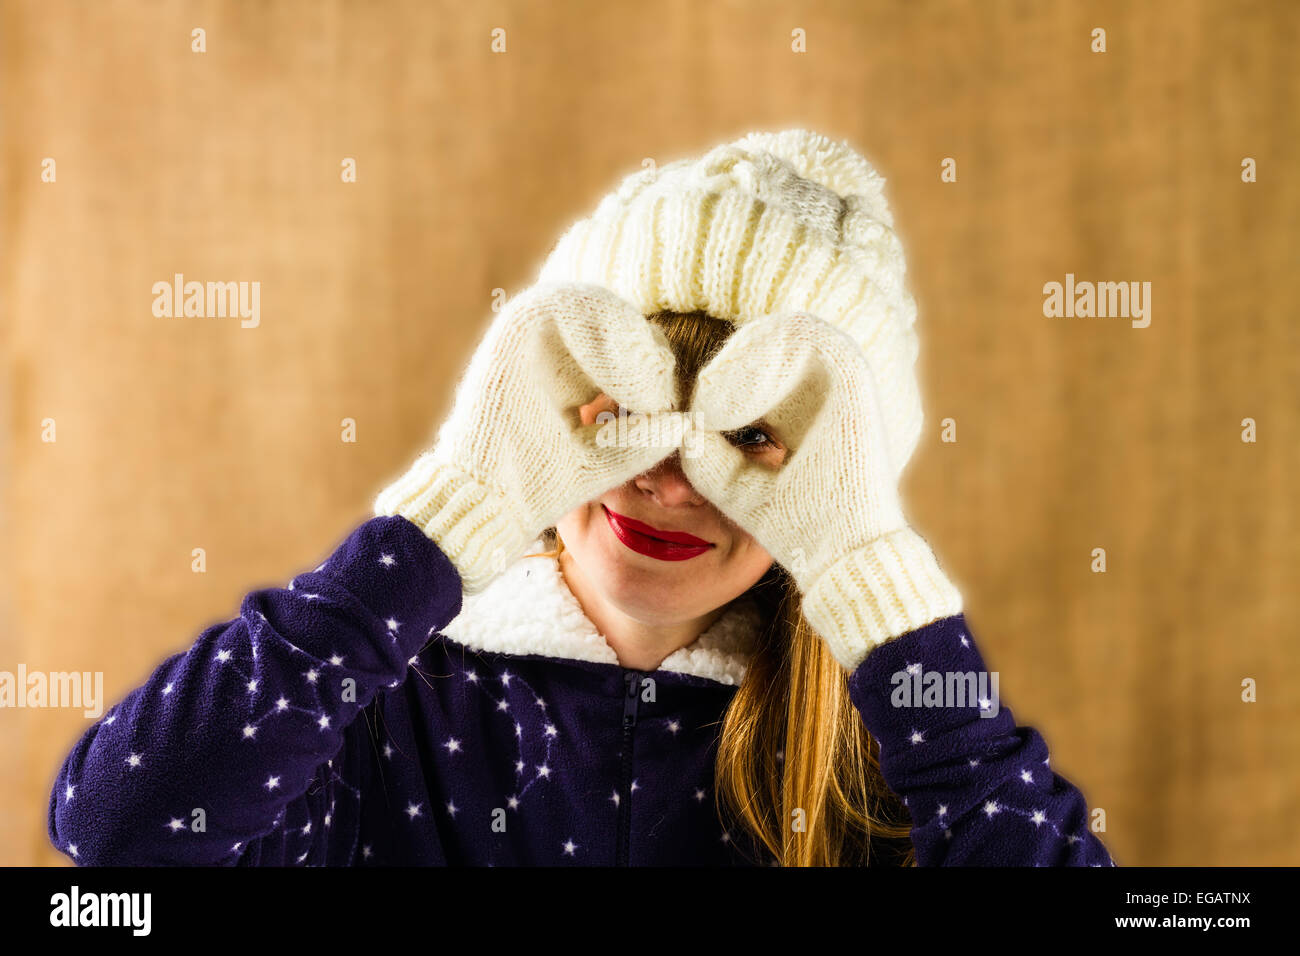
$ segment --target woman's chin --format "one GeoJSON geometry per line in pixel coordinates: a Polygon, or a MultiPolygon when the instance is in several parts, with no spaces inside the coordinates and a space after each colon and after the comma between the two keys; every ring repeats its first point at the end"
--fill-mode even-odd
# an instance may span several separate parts
{"type": "Polygon", "coordinates": [[[658,620],[671,608],[673,621],[705,613],[724,602],[715,595],[725,574],[717,559],[715,549],[685,560],[665,560],[641,553],[627,546],[607,524],[602,515],[599,524],[574,525],[571,556],[583,578],[608,600],[630,615],[644,621],[658,620]]]}
{"type": "Polygon", "coordinates": [[[682,565],[686,562],[670,562],[658,560],[637,553],[618,545],[622,550],[612,555],[607,565],[607,578],[611,585],[617,584],[624,590],[639,590],[645,592],[659,591],[670,593],[678,588],[683,580],[682,565]]]}
{"type": "Polygon", "coordinates": [[[697,560],[675,562],[656,559],[637,553],[616,542],[616,549],[605,563],[600,574],[603,590],[623,608],[637,607],[649,612],[662,612],[665,607],[672,607],[680,612],[691,590],[699,587],[708,577],[699,566],[697,560]]]}

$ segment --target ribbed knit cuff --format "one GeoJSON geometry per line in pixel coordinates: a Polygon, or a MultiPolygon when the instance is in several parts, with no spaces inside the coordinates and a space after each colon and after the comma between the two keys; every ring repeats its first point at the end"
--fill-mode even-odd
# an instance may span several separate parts
{"type": "Polygon", "coordinates": [[[890,533],[839,559],[818,577],[804,593],[802,614],[829,646],[835,657],[851,673],[877,645],[962,611],[962,595],[941,570],[929,545],[918,533],[907,527],[890,533]]]}
{"type": "Polygon", "coordinates": [[[375,515],[401,515],[416,524],[444,553],[460,573],[464,592],[468,594],[482,590],[525,548],[531,539],[510,513],[510,505],[503,490],[490,488],[463,469],[434,459],[431,452],[426,452],[398,479],[379,493],[374,505],[375,515]]]}

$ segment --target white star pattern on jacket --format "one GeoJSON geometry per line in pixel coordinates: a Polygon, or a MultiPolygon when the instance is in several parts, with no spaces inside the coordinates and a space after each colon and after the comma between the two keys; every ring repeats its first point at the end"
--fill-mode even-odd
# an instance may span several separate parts
{"type": "MultiPolygon", "coordinates": [[[[712,794],[718,724],[744,672],[759,621],[754,606],[740,601],[695,642],[649,673],[624,670],[569,591],[552,557],[521,557],[485,591],[463,601],[454,569],[433,543],[404,518],[383,516],[360,525],[310,577],[310,591],[269,588],[246,595],[238,618],[207,628],[190,648],[171,657],[85,734],[64,762],[51,795],[50,839],[79,864],[340,865],[426,864],[739,865],[774,862],[719,821],[712,794]]],[[[851,695],[880,746],[886,782],[907,801],[921,864],[1115,865],[1087,824],[1087,808],[1077,788],[1049,770],[1045,744],[1032,728],[1015,727],[1006,708],[992,720],[950,709],[899,711],[889,706],[889,672],[983,667],[960,615],[880,646],[850,677],[851,695]]]]}

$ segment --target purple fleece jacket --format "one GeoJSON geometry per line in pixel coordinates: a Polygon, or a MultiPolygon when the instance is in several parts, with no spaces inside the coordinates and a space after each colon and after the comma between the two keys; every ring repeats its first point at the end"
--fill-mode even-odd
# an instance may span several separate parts
{"type": "MultiPolygon", "coordinates": [[[[288,588],[257,589],[244,597],[239,618],[207,627],[190,648],[169,658],[81,737],[60,768],[51,796],[47,828],[52,843],[80,865],[753,865],[773,862],[723,828],[714,807],[713,773],[719,722],[737,687],[695,675],[656,670],[654,700],[639,692],[645,673],[608,663],[472,650],[439,633],[463,607],[460,577],[444,553],[412,523],[401,517],[376,517],[361,523],[318,569],[295,577],[288,588]]],[[[880,646],[849,676],[850,696],[879,747],[884,782],[907,802],[919,865],[1114,866],[1103,844],[1090,830],[1081,792],[1049,768],[1047,747],[1035,729],[1016,726],[1008,708],[987,719],[974,707],[894,706],[898,672],[981,672],[985,668],[962,614],[926,626],[880,646]]]]}

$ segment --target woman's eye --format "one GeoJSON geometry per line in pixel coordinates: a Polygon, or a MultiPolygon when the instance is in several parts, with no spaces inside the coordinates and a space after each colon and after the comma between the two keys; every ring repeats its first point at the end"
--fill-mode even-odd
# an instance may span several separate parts
{"type": "Polygon", "coordinates": [[[775,443],[769,435],[760,429],[752,426],[744,427],[725,434],[733,444],[753,450],[775,447],[775,443]]]}

